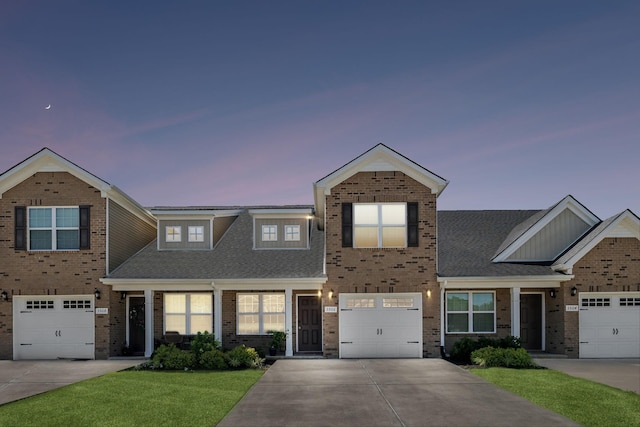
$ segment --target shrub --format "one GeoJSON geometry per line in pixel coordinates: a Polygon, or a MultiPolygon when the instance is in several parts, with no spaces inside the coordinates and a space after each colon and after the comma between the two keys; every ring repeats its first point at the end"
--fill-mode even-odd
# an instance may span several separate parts
{"type": "Polygon", "coordinates": [[[508,336],[503,338],[495,338],[481,337],[476,340],[466,337],[463,338],[456,342],[453,347],[451,353],[451,359],[460,363],[472,363],[472,353],[476,350],[487,347],[498,348],[509,348],[516,349],[521,348],[521,342],[518,337],[508,336]]]}
{"type": "Polygon", "coordinates": [[[503,348],[485,347],[483,348],[472,352],[471,357],[473,363],[483,367],[488,367],[523,368],[532,368],[536,366],[532,360],[530,355],[524,348],[503,348]]]}
{"type": "Polygon", "coordinates": [[[154,353],[151,359],[152,364],[150,365],[151,369],[182,370],[193,369],[196,365],[196,359],[192,352],[180,350],[173,343],[168,345],[161,345],[154,353]]]}
{"type": "Polygon", "coordinates": [[[204,352],[200,354],[199,361],[199,365],[202,369],[211,370],[223,370],[228,368],[228,359],[224,352],[220,350],[216,349],[212,349],[204,352]]]}
{"type": "Polygon", "coordinates": [[[254,348],[248,347],[241,345],[227,352],[228,363],[230,368],[236,369],[249,368],[262,368],[263,362],[254,348]]]}
{"type": "Polygon", "coordinates": [[[206,331],[204,332],[198,332],[197,335],[192,338],[190,342],[190,349],[197,357],[201,354],[205,352],[210,351],[215,349],[220,350],[221,348],[220,342],[216,340],[214,335],[206,331]]]}

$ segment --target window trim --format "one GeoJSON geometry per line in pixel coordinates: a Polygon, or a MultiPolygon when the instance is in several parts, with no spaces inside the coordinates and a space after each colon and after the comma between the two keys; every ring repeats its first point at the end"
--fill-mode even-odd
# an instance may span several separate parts
{"type": "Polygon", "coordinates": [[[269,335],[267,330],[264,327],[264,316],[269,315],[280,314],[284,316],[283,320],[282,331],[285,331],[286,327],[286,298],[285,293],[279,292],[244,292],[236,294],[236,335],[241,336],[258,336],[269,335]],[[240,331],[240,319],[242,315],[258,315],[258,333],[244,333],[240,331]],[[264,296],[273,296],[275,295],[283,297],[283,307],[282,312],[268,312],[264,311],[264,296]],[[241,296],[255,296],[258,295],[258,312],[245,312],[241,313],[239,308],[241,296]]]}
{"type": "MultiPolygon", "coordinates": [[[[183,292],[165,292],[163,298],[163,335],[167,330],[167,314],[172,315],[181,315],[185,316],[185,333],[180,335],[196,335],[197,331],[193,333],[188,333],[191,329],[191,316],[209,316],[211,320],[211,330],[207,330],[207,332],[213,333],[213,294],[204,292],[191,292],[187,293],[183,292]],[[205,295],[210,296],[211,305],[210,306],[210,313],[191,313],[191,295],[196,295],[200,296],[205,295]],[[185,295],[185,303],[184,312],[175,312],[167,313],[167,308],[166,297],[169,295],[185,295]]],[[[172,331],[176,329],[168,329],[172,331]]]]}
{"type": "Polygon", "coordinates": [[[405,202],[384,202],[380,203],[356,203],[352,204],[353,212],[352,217],[353,239],[353,247],[360,249],[400,249],[408,247],[408,222],[407,218],[408,204],[405,202]],[[403,223],[383,224],[383,218],[382,211],[384,206],[402,206],[404,209],[404,219],[403,223]],[[357,232],[358,228],[366,228],[370,228],[377,227],[377,246],[358,246],[357,241],[357,232]],[[390,228],[401,228],[404,230],[403,235],[404,237],[403,244],[399,246],[385,246],[383,243],[383,230],[390,228]],[[358,206],[368,206],[377,206],[377,223],[357,223],[356,208],[358,206]]]}
{"type": "Polygon", "coordinates": [[[278,226],[275,224],[263,224],[261,227],[261,241],[266,242],[278,242],[278,226]]]}
{"type": "Polygon", "coordinates": [[[445,328],[446,334],[493,334],[497,333],[496,322],[497,303],[495,291],[491,290],[463,291],[452,290],[445,293],[445,321],[446,323],[445,328]],[[473,331],[473,314],[487,314],[492,312],[493,316],[493,331],[473,331]],[[493,311],[473,311],[473,294],[492,294],[493,298],[493,311]],[[468,294],[468,306],[466,311],[449,311],[448,300],[448,294],[468,294]],[[449,331],[449,314],[468,314],[467,331],[449,331]]]}
{"type": "Polygon", "coordinates": [[[196,225],[192,226],[188,226],[188,236],[187,241],[190,242],[204,242],[204,226],[200,225],[196,225]]]}
{"type": "Polygon", "coordinates": [[[166,226],[165,227],[165,242],[168,243],[180,243],[182,240],[182,226],[168,225],[166,226]],[[170,230],[173,230],[173,233],[170,234],[170,230]],[[171,235],[171,240],[170,238],[171,235]]]}
{"type": "MultiPolygon", "coordinates": [[[[88,217],[87,224],[81,224],[81,209],[86,209],[86,206],[30,206],[26,207],[26,214],[24,228],[26,234],[27,250],[30,252],[61,252],[78,251],[85,248],[81,244],[81,234],[83,229],[88,229],[88,217]],[[56,222],[58,209],[76,209],[78,217],[77,226],[71,227],[57,226],[56,222]],[[30,223],[31,212],[36,209],[47,209],[51,211],[51,225],[48,227],[32,227],[30,223]],[[31,240],[31,231],[35,230],[50,231],[51,248],[37,249],[32,248],[31,240]],[[74,231],[78,231],[77,247],[61,249],[57,247],[58,242],[57,235],[57,231],[74,231]]],[[[19,231],[17,227],[16,233],[19,231]]],[[[19,219],[16,216],[16,221],[19,219]]],[[[88,240],[87,245],[88,248],[88,240]]]]}
{"type": "Polygon", "coordinates": [[[301,238],[301,228],[300,224],[291,224],[287,225],[284,225],[284,241],[300,242],[301,238]]]}

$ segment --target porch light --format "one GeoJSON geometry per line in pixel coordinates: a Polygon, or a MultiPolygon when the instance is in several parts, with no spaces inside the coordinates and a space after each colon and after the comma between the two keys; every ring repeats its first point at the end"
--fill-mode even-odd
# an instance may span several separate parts
{"type": "Polygon", "coordinates": [[[121,294],[121,298],[122,300],[126,299],[126,295],[127,295],[125,291],[122,291],[121,294]]]}
{"type": "Polygon", "coordinates": [[[549,293],[551,298],[555,298],[556,297],[556,293],[555,289],[550,289],[549,293]]]}
{"type": "Polygon", "coordinates": [[[94,294],[94,295],[96,299],[96,300],[100,300],[101,296],[101,291],[97,289],[95,289],[94,294]]]}
{"type": "Polygon", "coordinates": [[[571,296],[576,296],[577,294],[577,289],[574,285],[571,289],[571,296]]]}
{"type": "Polygon", "coordinates": [[[1,294],[0,292],[0,298],[4,301],[8,301],[8,295],[7,291],[5,291],[3,290],[1,294]]]}
{"type": "Polygon", "coordinates": [[[330,289],[329,294],[329,299],[332,299],[334,294],[334,293],[333,289],[330,289]]]}
{"type": "Polygon", "coordinates": [[[431,290],[429,289],[428,288],[426,293],[427,297],[427,298],[431,298],[431,290]]]}
{"type": "Polygon", "coordinates": [[[322,298],[322,290],[318,290],[317,296],[319,297],[317,298],[322,298]]]}

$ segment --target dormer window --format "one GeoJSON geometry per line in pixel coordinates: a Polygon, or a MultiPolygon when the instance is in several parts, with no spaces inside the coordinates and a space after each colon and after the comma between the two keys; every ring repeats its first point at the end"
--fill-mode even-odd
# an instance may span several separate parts
{"type": "Polygon", "coordinates": [[[166,241],[169,242],[181,242],[181,227],[179,226],[167,226],[166,229],[166,241]]]}
{"type": "Polygon", "coordinates": [[[204,227],[202,226],[189,226],[188,229],[188,241],[191,242],[203,242],[204,240],[204,227]]]}
{"type": "Polygon", "coordinates": [[[278,240],[277,235],[277,226],[275,225],[262,225],[262,241],[276,241],[278,240]]]}
{"type": "Polygon", "coordinates": [[[284,235],[285,241],[300,241],[300,225],[285,225],[284,230],[284,235]]]}

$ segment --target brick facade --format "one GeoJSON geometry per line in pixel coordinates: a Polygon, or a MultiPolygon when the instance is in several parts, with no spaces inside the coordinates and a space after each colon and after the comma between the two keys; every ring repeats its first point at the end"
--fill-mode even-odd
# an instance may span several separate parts
{"type": "MultiPolygon", "coordinates": [[[[95,289],[99,289],[102,294],[101,299],[96,301],[96,307],[111,307],[112,294],[109,286],[102,285],[99,280],[106,273],[106,201],[102,198],[99,190],[65,172],[42,172],[37,173],[3,194],[0,203],[0,288],[8,292],[10,302],[13,295],[93,295],[95,289]],[[34,251],[14,250],[14,206],[77,206],[91,205],[91,216],[90,249],[75,251],[34,251]]],[[[13,326],[12,304],[0,303],[0,359],[13,359],[13,326]]],[[[98,315],[95,319],[95,358],[108,358],[110,351],[110,333],[111,327],[109,315],[98,315]]]]}
{"type": "MultiPolygon", "coordinates": [[[[428,188],[401,172],[359,172],[331,189],[331,194],[326,197],[326,269],[328,280],[324,287],[323,295],[327,295],[332,288],[336,295],[331,303],[325,298],[325,304],[337,305],[337,295],[343,293],[421,292],[423,296],[423,353],[425,357],[438,357],[440,353],[440,324],[439,289],[436,279],[436,197],[428,188]],[[419,202],[419,246],[399,249],[359,249],[342,247],[341,219],[342,205],[347,203],[395,202],[419,202]],[[431,297],[427,298],[427,290],[431,290],[431,297]]],[[[338,314],[323,313],[324,354],[328,357],[337,357],[339,344],[338,329],[338,314]]]]}

